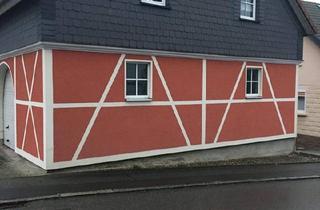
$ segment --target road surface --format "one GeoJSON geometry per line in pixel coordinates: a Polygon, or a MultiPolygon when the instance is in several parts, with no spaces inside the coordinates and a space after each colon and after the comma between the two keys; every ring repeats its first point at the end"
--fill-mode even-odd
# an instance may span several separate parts
{"type": "Polygon", "coordinates": [[[39,209],[89,209],[126,210],[152,210],[154,209],[173,210],[252,210],[320,210],[320,179],[310,179],[308,180],[287,181],[273,182],[245,183],[241,184],[217,185],[184,188],[165,190],[156,190],[126,193],[120,193],[104,195],[99,195],[38,201],[25,204],[14,208],[19,210],[30,209],[34,210],[39,209]]]}

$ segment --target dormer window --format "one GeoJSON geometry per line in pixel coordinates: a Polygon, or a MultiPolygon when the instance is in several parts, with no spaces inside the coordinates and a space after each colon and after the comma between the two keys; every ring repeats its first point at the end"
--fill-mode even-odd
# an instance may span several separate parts
{"type": "Polygon", "coordinates": [[[256,0],[241,0],[241,15],[240,17],[241,19],[252,20],[254,21],[256,18],[256,0]]]}
{"type": "Polygon", "coordinates": [[[166,6],[166,0],[141,0],[142,3],[150,4],[158,6],[166,6]]]}

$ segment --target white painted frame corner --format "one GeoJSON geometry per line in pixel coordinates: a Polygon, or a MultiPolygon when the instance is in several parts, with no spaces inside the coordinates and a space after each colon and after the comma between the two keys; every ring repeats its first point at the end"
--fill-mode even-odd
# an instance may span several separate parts
{"type": "Polygon", "coordinates": [[[43,63],[42,61],[43,83],[43,135],[44,155],[45,169],[50,168],[54,161],[53,159],[54,155],[54,131],[53,133],[54,127],[54,115],[53,111],[54,98],[53,75],[53,54],[51,49],[42,49],[42,55],[43,63]]]}

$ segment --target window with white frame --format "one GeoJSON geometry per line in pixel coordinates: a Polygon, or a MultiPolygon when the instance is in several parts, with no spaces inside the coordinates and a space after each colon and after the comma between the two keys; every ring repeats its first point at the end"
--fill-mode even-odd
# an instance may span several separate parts
{"type": "Polygon", "coordinates": [[[307,114],[306,113],[306,91],[302,90],[299,90],[298,97],[298,114],[303,115],[307,114]]]}
{"type": "Polygon", "coordinates": [[[246,72],[246,97],[251,98],[261,97],[262,95],[262,68],[260,67],[247,67],[246,72]]]}
{"type": "Polygon", "coordinates": [[[256,0],[241,0],[241,16],[239,16],[243,19],[251,20],[255,20],[256,18],[256,0]]]}
{"type": "Polygon", "coordinates": [[[166,6],[166,0],[141,0],[142,3],[144,3],[160,6],[166,6]]]}
{"type": "Polygon", "coordinates": [[[151,61],[144,61],[126,60],[125,69],[125,97],[127,101],[138,101],[149,100],[152,98],[151,85],[152,63],[151,61]]]}

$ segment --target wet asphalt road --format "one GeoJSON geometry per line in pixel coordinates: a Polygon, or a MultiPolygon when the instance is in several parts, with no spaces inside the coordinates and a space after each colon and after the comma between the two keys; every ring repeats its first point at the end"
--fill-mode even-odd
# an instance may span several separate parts
{"type": "Polygon", "coordinates": [[[270,210],[320,210],[320,179],[308,179],[310,180],[253,183],[225,185],[214,185],[210,186],[186,188],[166,190],[161,190],[103,195],[89,196],[41,201],[24,204],[25,205],[17,207],[14,209],[56,209],[60,210],[75,209],[83,209],[132,210],[151,210],[155,209],[176,210],[204,210],[208,209],[213,210],[270,210]]]}
{"type": "Polygon", "coordinates": [[[67,193],[88,192],[104,190],[122,190],[136,188],[151,188],[163,186],[188,185],[203,183],[204,184],[209,183],[237,181],[275,179],[287,179],[297,177],[320,177],[320,164],[288,164],[284,165],[270,165],[248,166],[231,166],[192,168],[160,169],[144,170],[114,171],[99,171],[75,173],[70,173],[54,174],[45,176],[7,179],[0,179],[0,208],[3,201],[9,200],[22,199],[54,195],[59,195],[67,193]]]}

